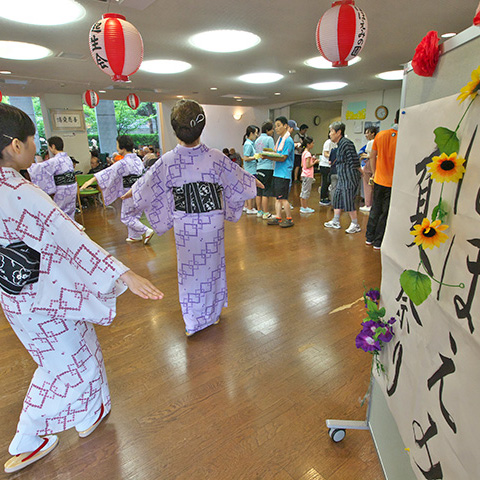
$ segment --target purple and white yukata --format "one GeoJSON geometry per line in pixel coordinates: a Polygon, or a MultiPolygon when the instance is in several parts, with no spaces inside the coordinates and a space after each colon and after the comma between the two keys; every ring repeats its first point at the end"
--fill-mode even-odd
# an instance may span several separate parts
{"type": "Polygon", "coordinates": [[[39,163],[34,163],[27,169],[32,182],[38,186],[49,195],[54,195],[53,199],[58,206],[63,211],[74,220],[76,206],[77,192],[77,185],[76,180],[69,184],[57,185],[54,177],[69,173],[74,176],[74,167],[71,159],[66,152],[58,152],[54,157],[39,163]]]}
{"type": "MultiPolygon", "coordinates": [[[[102,192],[105,205],[109,205],[129,191],[132,185],[127,186],[129,178],[131,180],[142,175],[144,168],[142,161],[135,153],[127,153],[123,158],[109,167],[96,173],[95,177],[102,192]]],[[[121,220],[127,227],[128,231],[128,237],[134,239],[141,239],[144,234],[148,231],[148,227],[139,221],[142,212],[137,212],[134,207],[133,198],[122,199],[121,220]]]]}
{"type": "Polygon", "coordinates": [[[255,197],[256,189],[255,177],[249,174],[218,150],[202,145],[190,148],[178,145],[171,151],[162,156],[133,187],[133,197],[136,207],[145,211],[153,229],[159,236],[173,227],[176,240],[179,296],[187,333],[194,333],[211,325],[219,319],[222,308],[227,305],[227,292],[224,243],[224,220],[238,221],[242,213],[245,200],[255,197]],[[189,185],[198,185],[198,181],[223,189],[220,208],[214,207],[209,211],[198,213],[186,213],[185,208],[174,196],[174,190],[189,185]]]}
{"type": "MultiPolygon", "coordinates": [[[[16,434],[9,448],[11,455],[35,450],[41,443],[39,436],[56,433],[74,427],[79,431],[87,429],[97,420],[103,403],[105,415],[111,409],[111,403],[102,352],[92,323],[109,326],[116,314],[116,297],[125,291],[126,285],[118,278],[129,269],[95,243],[72,222],[42,190],[26,180],[15,169],[0,167],[0,248],[20,242],[40,253],[39,281],[24,286],[19,294],[9,294],[0,289],[0,300],[5,316],[16,334],[38,366],[34,374],[23,404],[16,434]]],[[[8,258],[0,254],[0,274],[8,258]]]]}

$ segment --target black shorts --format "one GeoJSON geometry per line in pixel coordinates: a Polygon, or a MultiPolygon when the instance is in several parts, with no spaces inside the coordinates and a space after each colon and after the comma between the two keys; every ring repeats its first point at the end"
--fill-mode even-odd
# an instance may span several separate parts
{"type": "Polygon", "coordinates": [[[301,167],[301,155],[295,154],[294,157],[294,168],[297,167],[301,167]]]}
{"type": "Polygon", "coordinates": [[[257,170],[256,178],[261,182],[262,182],[266,189],[264,189],[257,187],[257,196],[264,197],[262,196],[269,197],[273,196],[272,182],[273,184],[273,170],[257,170]]]}
{"type": "Polygon", "coordinates": [[[277,177],[273,177],[273,193],[277,200],[288,200],[288,198],[290,187],[290,179],[288,179],[277,177]]]}

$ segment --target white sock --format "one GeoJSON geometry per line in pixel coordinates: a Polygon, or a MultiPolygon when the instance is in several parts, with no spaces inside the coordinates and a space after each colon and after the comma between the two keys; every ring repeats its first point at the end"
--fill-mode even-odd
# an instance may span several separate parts
{"type": "Polygon", "coordinates": [[[11,455],[15,455],[28,452],[31,452],[35,450],[42,444],[43,440],[41,437],[33,435],[26,435],[17,433],[14,437],[10,445],[8,450],[11,455]]]}

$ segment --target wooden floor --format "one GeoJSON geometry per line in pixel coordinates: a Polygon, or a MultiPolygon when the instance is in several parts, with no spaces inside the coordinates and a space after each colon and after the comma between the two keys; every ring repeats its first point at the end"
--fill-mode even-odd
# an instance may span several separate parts
{"type": "MultiPolygon", "coordinates": [[[[81,440],[74,430],[60,433],[60,444],[51,455],[9,478],[35,479],[236,480],[377,480],[384,479],[369,432],[349,431],[343,443],[333,444],[326,431],[325,418],[364,419],[367,410],[358,403],[368,387],[371,356],[356,349],[354,341],[365,310],[360,300],[364,286],[380,285],[380,254],[365,245],[364,231],[368,217],[359,213],[362,234],[348,235],[343,230],[327,230],[322,223],[333,216],[329,207],[320,207],[315,187],[309,205],[317,210],[313,215],[299,215],[299,185],[295,183],[292,198],[295,227],[286,229],[267,225],[265,220],[244,214],[238,224],[226,223],[226,255],[229,303],[219,323],[187,339],[178,300],[175,250],[172,232],[153,238],[149,246],[125,243],[126,229],[119,221],[119,208],[85,210],[87,234],[139,274],[149,277],[165,294],[164,301],[145,301],[127,292],[118,299],[118,315],[111,327],[96,327],[104,353],[112,398],[112,412],[91,436],[81,440]]],[[[23,399],[35,366],[0,312],[0,446],[2,465],[8,458],[7,446],[14,434],[23,399]]],[[[345,229],[350,222],[346,214],[340,221],[345,229]]]]}

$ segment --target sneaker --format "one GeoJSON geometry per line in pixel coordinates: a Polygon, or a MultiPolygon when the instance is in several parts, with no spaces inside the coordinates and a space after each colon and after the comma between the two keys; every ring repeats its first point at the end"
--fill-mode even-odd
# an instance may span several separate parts
{"type": "Polygon", "coordinates": [[[371,207],[365,206],[361,207],[359,209],[361,212],[368,213],[371,211],[371,207]]]}
{"type": "Polygon", "coordinates": [[[151,229],[148,229],[145,234],[144,240],[144,244],[147,245],[153,236],[155,232],[151,229]]]}
{"type": "Polygon", "coordinates": [[[247,208],[245,207],[243,207],[243,212],[246,212],[247,210],[247,208]]]}
{"type": "Polygon", "coordinates": [[[371,245],[374,243],[371,241],[366,240],[365,243],[365,244],[370,246],[371,245]]]}
{"type": "Polygon", "coordinates": [[[351,234],[357,233],[361,232],[361,229],[359,225],[357,224],[351,223],[349,227],[345,231],[346,233],[351,234]]]}
{"type": "Polygon", "coordinates": [[[247,215],[255,215],[257,214],[257,210],[255,209],[247,209],[246,212],[247,215]]]}
{"type": "Polygon", "coordinates": [[[256,216],[259,217],[263,217],[264,212],[260,210],[258,210],[256,216]]]}
{"type": "Polygon", "coordinates": [[[309,207],[306,208],[306,213],[314,213],[315,211],[315,210],[309,207]]]}
{"type": "Polygon", "coordinates": [[[143,240],[143,237],[137,238],[128,237],[126,240],[126,242],[131,243],[139,242],[143,240]]]}
{"type": "Polygon", "coordinates": [[[268,226],[269,225],[278,225],[280,224],[280,220],[276,217],[273,217],[271,218],[267,221],[268,226]]]}
{"type": "Polygon", "coordinates": [[[294,226],[293,220],[291,219],[285,219],[285,220],[279,223],[279,226],[283,228],[286,228],[294,226]]]}
{"type": "Polygon", "coordinates": [[[272,214],[269,212],[265,212],[262,217],[263,219],[267,219],[267,220],[271,218],[272,218],[272,214]]]}
{"type": "Polygon", "coordinates": [[[373,249],[377,251],[380,251],[381,249],[381,247],[379,246],[373,246],[373,249]]]}
{"type": "Polygon", "coordinates": [[[319,203],[319,205],[324,206],[328,206],[332,203],[330,201],[326,200],[321,200],[319,203]]]}
{"type": "Polygon", "coordinates": [[[323,223],[326,228],[329,228],[340,229],[341,227],[340,223],[332,220],[328,222],[323,223]]]}

